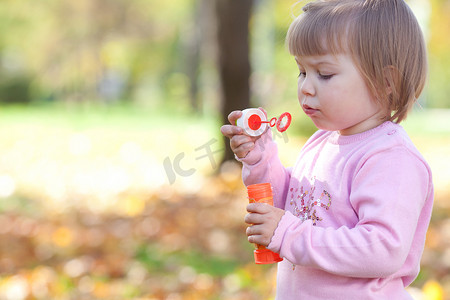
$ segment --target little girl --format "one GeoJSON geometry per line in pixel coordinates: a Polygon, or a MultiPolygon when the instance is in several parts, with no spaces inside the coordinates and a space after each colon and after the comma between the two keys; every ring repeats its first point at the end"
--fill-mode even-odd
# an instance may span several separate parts
{"type": "MultiPolygon", "coordinates": [[[[248,241],[266,246],[285,259],[278,265],[277,288],[277,300],[300,299],[412,299],[405,289],[417,276],[432,208],[433,190],[430,168],[399,123],[403,120],[423,89],[427,70],[424,40],[417,21],[403,0],[319,0],[305,5],[302,14],[291,24],[287,36],[287,45],[299,68],[298,98],[301,108],[319,129],[304,145],[293,168],[284,168],[278,158],[276,145],[272,140],[270,130],[256,138],[245,135],[240,127],[225,124],[220,131],[230,139],[230,144],[236,156],[243,164],[243,180],[246,185],[270,181],[273,187],[275,207],[256,203],[248,205],[245,222],[253,225],[247,228],[248,241]]],[[[241,115],[240,110],[228,115],[232,125],[241,115]]]]}

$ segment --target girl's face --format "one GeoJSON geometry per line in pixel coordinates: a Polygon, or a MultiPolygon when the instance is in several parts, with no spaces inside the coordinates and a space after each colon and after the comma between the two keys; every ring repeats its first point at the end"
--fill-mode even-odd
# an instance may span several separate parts
{"type": "Polygon", "coordinates": [[[362,77],[350,56],[345,54],[340,54],[335,56],[327,54],[328,55],[296,57],[300,73],[298,81],[298,99],[303,110],[312,120],[316,126],[320,129],[332,131],[337,131],[342,135],[350,135],[366,131],[376,127],[386,120],[387,114],[380,106],[371,94],[362,77]]]}

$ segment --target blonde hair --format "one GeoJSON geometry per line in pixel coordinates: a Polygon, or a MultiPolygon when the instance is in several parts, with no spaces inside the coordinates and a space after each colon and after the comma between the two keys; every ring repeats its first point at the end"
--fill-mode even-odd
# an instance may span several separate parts
{"type": "Polygon", "coordinates": [[[403,0],[318,0],[307,4],[303,8],[303,13],[295,19],[289,28],[286,41],[290,53],[295,56],[304,56],[347,53],[351,55],[372,94],[389,113],[389,120],[398,123],[404,119],[424,88],[427,70],[426,50],[423,36],[417,20],[408,6],[403,0]]]}

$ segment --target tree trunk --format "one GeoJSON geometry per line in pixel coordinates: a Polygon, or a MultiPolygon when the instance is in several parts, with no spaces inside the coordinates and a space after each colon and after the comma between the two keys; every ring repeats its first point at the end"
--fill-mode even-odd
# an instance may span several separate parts
{"type": "Polygon", "coordinates": [[[192,25],[190,23],[190,30],[188,30],[185,48],[186,56],[186,73],[189,78],[190,84],[189,93],[191,109],[194,113],[201,114],[201,105],[199,97],[199,74],[201,50],[201,44],[203,43],[202,34],[202,30],[204,32],[206,7],[208,0],[195,0],[194,4],[192,25]]]}
{"type": "MultiPolygon", "coordinates": [[[[224,124],[228,124],[228,115],[231,111],[244,109],[249,106],[250,98],[250,94],[249,79],[251,70],[249,56],[249,22],[253,0],[217,0],[216,10],[218,23],[217,33],[218,49],[219,71],[222,90],[221,103],[222,103],[221,112],[224,124]]],[[[228,139],[226,139],[225,155],[223,161],[234,159],[234,155],[230,148],[228,139]]]]}

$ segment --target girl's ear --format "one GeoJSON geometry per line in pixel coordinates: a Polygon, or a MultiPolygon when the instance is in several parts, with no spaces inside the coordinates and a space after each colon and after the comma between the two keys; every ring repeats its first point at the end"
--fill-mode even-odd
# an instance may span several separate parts
{"type": "Polygon", "coordinates": [[[389,66],[384,67],[383,71],[384,75],[385,87],[385,95],[389,96],[390,97],[398,97],[398,92],[400,81],[400,73],[396,67],[395,69],[395,67],[391,65],[389,66]]]}

